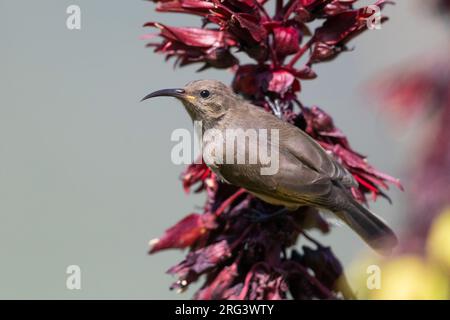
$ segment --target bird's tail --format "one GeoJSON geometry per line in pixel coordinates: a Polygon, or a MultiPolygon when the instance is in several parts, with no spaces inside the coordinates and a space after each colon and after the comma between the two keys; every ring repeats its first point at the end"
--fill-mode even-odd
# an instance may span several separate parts
{"type": "MultiPolygon", "coordinates": [[[[389,255],[398,242],[396,235],[387,225],[384,221],[359,203],[349,194],[345,194],[346,201],[341,202],[343,204],[339,210],[335,211],[335,214],[357,233],[369,246],[382,255],[389,255]]],[[[341,194],[347,192],[340,192],[341,194]]]]}

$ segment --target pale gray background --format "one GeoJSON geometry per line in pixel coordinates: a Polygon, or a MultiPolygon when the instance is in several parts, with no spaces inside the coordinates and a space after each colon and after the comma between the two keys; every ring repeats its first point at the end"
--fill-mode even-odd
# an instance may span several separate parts
{"type": "MultiPolygon", "coordinates": [[[[162,234],[165,229],[204,202],[202,196],[185,196],[178,179],[182,167],[173,165],[170,160],[170,133],[177,128],[191,128],[190,120],[181,107],[168,98],[140,105],[139,99],[152,90],[182,85],[192,79],[213,78],[229,82],[232,74],[222,71],[209,71],[196,75],[191,67],[173,71],[172,65],[163,62],[163,57],[152,53],[139,38],[146,31],[140,26],[147,21],[154,20],[180,25],[191,25],[196,19],[178,15],[155,14],[152,3],[142,1],[78,0],[30,1],[0,0],[0,164],[0,298],[190,298],[190,292],[181,296],[167,290],[173,279],[163,272],[184,257],[182,252],[172,251],[150,256],[146,254],[148,240],[162,234]],[[65,27],[66,7],[76,3],[82,8],[82,31],[70,31],[65,27]],[[82,267],[82,291],[67,291],[65,269],[71,263],[82,267]]],[[[305,104],[318,104],[331,113],[337,123],[349,137],[355,149],[369,155],[370,161],[383,171],[405,178],[404,170],[412,158],[407,156],[415,127],[406,132],[391,122],[361,94],[361,85],[377,73],[415,55],[432,50],[445,38],[441,26],[434,24],[430,16],[420,12],[416,1],[399,0],[396,7],[389,7],[386,11],[392,19],[381,31],[368,32],[352,43],[357,50],[341,56],[337,61],[316,67],[319,79],[304,83],[302,97],[305,104]]],[[[343,226],[322,240],[331,245],[343,262],[348,263],[365,247],[353,233],[343,226]]],[[[391,193],[394,206],[382,200],[371,207],[399,227],[406,197],[394,188],[391,193]]]]}

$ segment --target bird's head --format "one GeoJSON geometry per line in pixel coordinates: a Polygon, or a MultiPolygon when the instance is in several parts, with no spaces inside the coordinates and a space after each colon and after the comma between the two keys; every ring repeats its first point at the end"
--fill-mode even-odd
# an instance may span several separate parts
{"type": "Polygon", "coordinates": [[[233,107],[240,98],[234,94],[232,90],[227,86],[219,81],[213,80],[199,80],[190,82],[183,88],[158,90],[148,95],[142,99],[142,101],[150,98],[162,96],[170,96],[179,99],[184,105],[193,120],[209,122],[216,121],[224,116],[229,109],[233,107]]]}

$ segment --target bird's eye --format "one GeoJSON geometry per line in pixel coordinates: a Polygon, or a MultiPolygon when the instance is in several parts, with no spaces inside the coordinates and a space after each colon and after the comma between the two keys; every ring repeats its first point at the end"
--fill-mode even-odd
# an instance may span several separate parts
{"type": "Polygon", "coordinates": [[[210,96],[210,92],[207,90],[203,90],[200,92],[200,96],[203,98],[206,98],[210,96]]]}

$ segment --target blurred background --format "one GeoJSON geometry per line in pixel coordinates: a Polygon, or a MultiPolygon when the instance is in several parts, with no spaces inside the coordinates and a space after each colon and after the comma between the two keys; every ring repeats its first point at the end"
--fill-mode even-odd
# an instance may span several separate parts
{"type": "MultiPolygon", "coordinates": [[[[185,195],[178,177],[184,167],[171,164],[171,132],[178,128],[192,129],[191,121],[181,107],[171,99],[160,99],[151,104],[138,103],[143,96],[156,89],[181,86],[194,79],[209,78],[230,82],[233,74],[215,70],[195,74],[196,66],[173,70],[172,65],[146,47],[140,36],[148,32],[141,27],[146,21],[159,21],[178,26],[197,24],[197,20],[187,16],[155,13],[153,2],[96,0],[24,1],[0,0],[0,89],[0,299],[79,299],[86,298],[165,299],[190,298],[192,289],[180,296],[168,289],[173,279],[164,272],[184,257],[182,251],[171,251],[148,256],[148,241],[163,234],[164,230],[189,213],[203,205],[203,196],[185,195]],[[66,267],[79,264],[82,274],[82,290],[67,290],[66,285],[66,267]],[[73,4],[81,7],[81,30],[70,30],[66,28],[67,7],[73,4]]],[[[302,100],[307,105],[318,105],[333,116],[336,124],[346,133],[354,149],[366,154],[375,168],[404,180],[405,193],[393,188],[389,192],[394,204],[381,199],[370,206],[397,230],[402,230],[408,213],[408,170],[414,166],[419,150],[415,142],[423,137],[426,126],[416,124],[404,125],[401,117],[393,118],[364,90],[375,78],[422,55],[446,50],[449,26],[439,20],[418,1],[398,0],[396,5],[386,7],[385,12],[391,19],[381,30],[369,31],[351,43],[355,50],[344,54],[331,63],[317,65],[318,80],[303,83],[302,100]]],[[[325,237],[317,235],[324,244],[332,245],[334,252],[347,267],[368,250],[362,241],[346,227],[336,227],[325,237]]]]}

